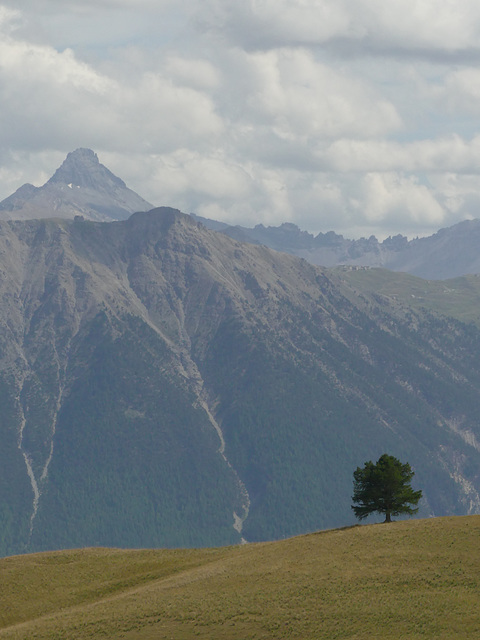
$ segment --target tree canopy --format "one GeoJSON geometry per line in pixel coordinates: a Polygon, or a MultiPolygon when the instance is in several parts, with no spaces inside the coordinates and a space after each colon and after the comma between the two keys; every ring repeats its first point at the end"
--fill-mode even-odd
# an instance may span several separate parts
{"type": "Polygon", "coordinates": [[[414,515],[418,510],[417,504],[422,496],[422,490],[414,491],[410,484],[414,474],[408,463],[402,463],[396,458],[384,453],[375,464],[370,461],[366,462],[363,468],[358,467],[354,473],[354,490],[352,498],[353,502],[352,508],[357,518],[361,520],[375,512],[385,514],[385,522],[391,522],[391,516],[397,516],[401,514],[414,515]]]}

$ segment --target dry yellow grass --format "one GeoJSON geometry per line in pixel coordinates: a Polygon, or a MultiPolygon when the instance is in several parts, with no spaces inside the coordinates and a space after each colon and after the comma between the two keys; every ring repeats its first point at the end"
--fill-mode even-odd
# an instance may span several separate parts
{"type": "Polygon", "coordinates": [[[356,638],[415,638],[456,639],[480,637],[480,516],[396,522],[390,525],[372,525],[318,533],[278,542],[208,550],[161,550],[129,551],[98,549],[70,551],[7,558],[0,561],[1,585],[0,639],[66,639],[109,638],[135,640],[207,638],[211,640],[356,638]]]}

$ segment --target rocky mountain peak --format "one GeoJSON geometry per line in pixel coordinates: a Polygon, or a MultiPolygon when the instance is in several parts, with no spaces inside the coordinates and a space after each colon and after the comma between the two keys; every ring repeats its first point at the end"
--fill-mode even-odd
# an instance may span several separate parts
{"type": "Polygon", "coordinates": [[[103,165],[99,161],[97,154],[90,149],[84,148],[80,148],[68,154],[65,160],[50,179],[47,184],[56,184],[61,183],[69,186],[86,187],[95,189],[108,190],[112,187],[126,188],[126,184],[103,165]]]}
{"type": "Polygon", "coordinates": [[[69,153],[63,163],[43,186],[38,187],[28,184],[24,185],[0,203],[0,220],[53,218],[52,217],[73,219],[77,214],[92,220],[103,221],[121,220],[128,218],[132,213],[152,209],[152,205],[126,186],[125,182],[116,176],[100,162],[96,153],[89,148],[79,148],[69,153]]]}

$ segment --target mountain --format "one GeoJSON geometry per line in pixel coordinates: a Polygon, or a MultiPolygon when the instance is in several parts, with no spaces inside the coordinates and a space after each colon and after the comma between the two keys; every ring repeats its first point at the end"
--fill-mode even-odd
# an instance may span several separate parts
{"type": "Polygon", "coordinates": [[[51,218],[52,217],[69,218],[79,215],[92,220],[105,221],[126,219],[133,212],[150,210],[153,206],[127,187],[124,182],[100,163],[97,156],[92,150],[80,148],[68,154],[63,163],[45,185],[38,187],[28,184],[23,185],[13,194],[0,203],[0,220],[51,218]]]}
{"type": "Polygon", "coordinates": [[[233,226],[194,216],[209,228],[222,231],[226,235],[239,240],[256,244],[262,244],[273,249],[302,257],[313,264],[329,267],[343,265],[381,267],[395,271],[409,273],[426,279],[439,280],[457,277],[463,275],[480,273],[480,256],[478,249],[480,242],[480,220],[467,220],[439,231],[430,237],[418,238],[409,241],[405,236],[397,235],[380,242],[373,236],[356,240],[349,240],[332,231],[316,235],[303,231],[295,224],[285,223],[276,227],[257,225],[253,228],[233,226]]]}
{"type": "Polygon", "coordinates": [[[207,546],[273,539],[351,523],[352,470],[387,451],[415,469],[414,487],[423,489],[420,516],[467,514],[480,512],[480,327],[387,293],[356,284],[345,271],[327,271],[296,257],[232,239],[173,209],[161,208],[109,224],[77,219],[0,222],[0,443],[0,554],[89,546],[207,546]]]}
{"type": "Polygon", "coordinates": [[[3,640],[51,640],[56,637],[77,640],[127,638],[131,640],[159,639],[240,640],[259,638],[266,640],[297,640],[333,638],[413,638],[469,640],[477,637],[480,626],[478,595],[480,587],[478,541],[480,515],[461,518],[438,518],[331,530],[267,544],[191,550],[154,550],[82,549],[13,557],[0,560],[2,583],[2,607],[0,611],[0,635],[3,640]]]}
{"type": "MultiPolygon", "coordinates": [[[[332,231],[314,235],[291,223],[285,223],[277,227],[269,227],[259,224],[252,228],[232,225],[190,214],[211,230],[219,231],[238,241],[262,245],[303,258],[313,264],[326,267],[342,265],[382,267],[395,271],[410,273],[424,278],[440,280],[480,272],[480,259],[477,248],[480,242],[480,220],[465,221],[425,238],[410,240],[400,234],[380,242],[374,236],[351,241],[332,231]]],[[[97,155],[91,150],[81,148],[68,154],[65,161],[42,188],[27,183],[0,203],[0,220],[17,220],[55,218],[71,219],[78,215],[94,221],[124,220],[134,212],[151,210],[153,206],[127,187],[124,182],[98,161],[97,155]]]]}

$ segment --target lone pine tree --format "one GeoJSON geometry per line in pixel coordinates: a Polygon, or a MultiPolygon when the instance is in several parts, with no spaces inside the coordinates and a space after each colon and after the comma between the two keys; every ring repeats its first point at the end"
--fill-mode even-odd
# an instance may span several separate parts
{"type": "Polygon", "coordinates": [[[358,467],[354,473],[354,490],[352,498],[353,502],[352,508],[357,518],[361,520],[373,513],[377,512],[385,515],[385,522],[391,522],[391,516],[405,514],[414,515],[418,510],[417,505],[422,495],[422,490],[414,491],[410,484],[414,474],[408,463],[402,463],[396,458],[384,453],[375,464],[370,461],[366,462],[363,468],[358,467]]]}

